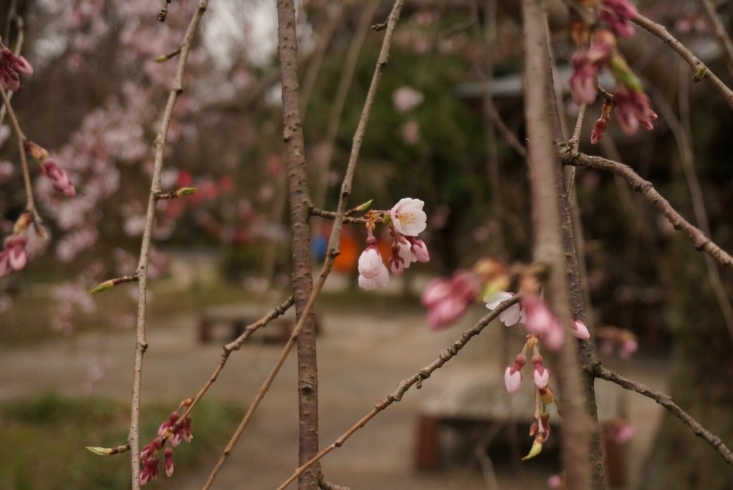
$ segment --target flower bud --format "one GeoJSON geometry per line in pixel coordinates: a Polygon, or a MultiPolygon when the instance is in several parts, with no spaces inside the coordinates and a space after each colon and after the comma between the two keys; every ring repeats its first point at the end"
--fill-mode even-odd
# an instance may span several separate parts
{"type": "Polygon", "coordinates": [[[25,151],[35,160],[39,163],[42,163],[48,159],[50,155],[48,151],[44,148],[32,141],[26,140],[24,144],[25,151]]]}

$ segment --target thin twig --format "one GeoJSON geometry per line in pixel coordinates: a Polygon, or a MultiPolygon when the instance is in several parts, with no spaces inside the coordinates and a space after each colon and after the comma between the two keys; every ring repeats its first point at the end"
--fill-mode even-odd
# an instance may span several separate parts
{"type": "Polygon", "coordinates": [[[329,252],[322,268],[318,281],[314,286],[311,294],[302,312],[299,320],[274,367],[261,387],[237,430],[231,439],[215,468],[204,486],[204,490],[209,489],[262,399],[265,395],[301,331],[330,272],[335,258],[339,253],[339,245],[340,235],[346,209],[346,203],[350,194],[355,169],[367,124],[382,74],[387,64],[392,37],[403,5],[403,0],[396,0],[388,20],[388,24],[379,58],[362,113],[359,124],[354,135],[351,155],[343,181],[335,220],[329,240],[329,252]]]}
{"type": "Polygon", "coordinates": [[[655,401],[690,427],[694,434],[704,440],[729,464],[733,464],[733,454],[729,448],[728,449],[719,437],[711,433],[692,417],[673,402],[670,396],[651,389],[640,383],[630,380],[603,367],[599,364],[592,369],[595,377],[612,382],[628,390],[634,391],[655,401]]]}
{"type": "Polygon", "coordinates": [[[181,46],[181,53],[178,63],[175,77],[163,116],[160,129],[154,144],[156,150],[152,180],[138,266],[135,274],[138,278],[138,306],[136,344],[132,394],[130,427],[128,441],[131,447],[132,485],[134,490],[140,488],[139,418],[140,406],[140,388],[141,384],[143,356],[148,346],[146,338],[146,311],[148,263],[157,196],[161,191],[160,186],[166,137],[172,117],[174,107],[178,97],[183,92],[183,75],[194,35],[208,4],[208,0],[200,0],[195,12],[192,17],[181,46]]]}
{"type": "MultiPolygon", "coordinates": [[[[568,143],[568,144],[573,150],[577,152],[580,144],[580,135],[582,128],[587,107],[587,104],[582,104],[579,109],[575,128],[572,136],[568,143]]],[[[567,198],[569,202],[572,202],[575,180],[575,167],[571,165],[565,173],[564,178],[567,191],[567,198]]]]}
{"type": "Polygon", "coordinates": [[[665,27],[639,14],[633,21],[661,40],[681,56],[693,69],[695,74],[692,80],[699,81],[707,77],[716,89],[720,92],[730,107],[733,108],[733,91],[729,88],[697,57],[687,48],[669,33],[665,27]]]}
{"type": "Polygon", "coordinates": [[[725,27],[717,13],[716,8],[712,0],[701,0],[709,19],[712,23],[714,27],[716,36],[724,48],[727,58],[727,65],[729,69],[733,71],[733,43],[730,38],[725,27]]]}
{"type": "Polygon", "coordinates": [[[26,210],[31,213],[33,219],[34,225],[39,233],[43,234],[43,223],[38,213],[34,200],[25,148],[25,144],[27,139],[21,128],[15,113],[12,107],[7,91],[0,84],[0,94],[11,120],[12,125],[17,137],[22,168],[26,198],[26,210]]]}
{"type": "Polygon", "coordinates": [[[608,171],[625,179],[634,190],[640,193],[659,211],[668,219],[675,228],[683,230],[691,241],[697,250],[703,251],[725,267],[733,266],[733,258],[710,239],[699,229],[694,226],[681,216],[663,196],[653,187],[652,183],[644,179],[627,165],[600,157],[588,155],[573,151],[565,145],[560,145],[559,154],[565,165],[583,166],[608,171]]]}
{"type": "Polygon", "coordinates": [[[526,148],[522,144],[515,134],[511,131],[502,119],[492,99],[488,99],[486,107],[487,115],[489,116],[497,129],[505,140],[522,158],[526,158],[527,156],[526,148]]]}
{"type": "MultiPolygon", "coordinates": [[[[315,207],[311,209],[311,215],[320,217],[328,219],[335,219],[338,213],[330,211],[326,211],[315,207]]],[[[363,224],[369,221],[365,218],[358,218],[345,216],[343,219],[343,223],[359,224],[363,224]]]]}
{"type": "MultiPolygon", "coordinates": [[[[256,322],[248,326],[238,338],[224,346],[220,361],[210,378],[198,392],[188,405],[184,413],[179,418],[174,427],[180,426],[210,387],[218,378],[232,352],[240,350],[245,341],[257,330],[265,326],[271,321],[283,315],[295,303],[292,294],[287,300],[256,322]]],[[[103,450],[103,455],[111,455],[126,452],[130,450],[130,444],[103,450]]],[[[94,452],[99,454],[99,450],[94,452]]]]}
{"type": "MultiPolygon", "coordinates": [[[[679,120],[669,104],[659,90],[651,86],[653,99],[661,115],[668,124],[677,144],[682,167],[689,190],[696,223],[704,235],[712,237],[703,191],[696,169],[694,152],[691,139],[691,128],[689,122],[689,83],[685,76],[680,76],[679,104],[680,110],[679,120]]],[[[712,288],[730,335],[733,339],[733,310],[719,272],[717,263],[709,256],[704,255],[709,282],[712,288]]]]}
{"type": "Polygon", "coordinates": [[[336,448],[341,447],[348,438],[364,426],[379,413],[395,402],[399,402],[410,388],[415,385],[420,390],[423,381],[429,378],[433,372],[440,368],[455,356],[468,342],[472,338],[477,335],[506,309],[522,300],[522,294],[517,294],[501,303],[490,313],[485,316],[472,327],[464,332],[459,339],[439,355],[437,359],[414,374],[398,383],[396,390],[390,394],[379,403],[368,413],[331,444],[310,461],[298,468],[284,483],[279,486],[277,490],[283,490],[301,474],[336,448]]]}
{"type": "MultiPolygon", "coordinates": [[[[22,17],[16,15],[14,19],[17,24],[17,28],[18,32],[17,37],[13,51],[16,56],[20,54],[24,42],[25,36],[24,22],[22,17]]],[[[7,108],[4,102],[0,110],[0,125],[2,125],[5,119],[7,112],[7,108]]],[[[11,22],[13,19],[9,17],[7,27],[9,32],[11,22]]],[[[13,92],[8,92],[8,100],[12,100],[13,92]]],[[[13,5],[11,8],[11,12],[15,7],[15,0],[13,0],[13,5]]],[[[5,37],[7,42],[9,34],[5,37]]]]}

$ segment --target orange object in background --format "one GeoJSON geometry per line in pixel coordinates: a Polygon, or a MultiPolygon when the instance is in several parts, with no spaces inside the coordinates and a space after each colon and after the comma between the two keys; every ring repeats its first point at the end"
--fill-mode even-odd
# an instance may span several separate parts
{"type": "Polygon", "coordinates": [[[337,272],[352,272],[356,270],[359,256],[361,252],[359,245],[351,233],[346,233],[345,228],[340,239],[340,254],[334,259],[333,270],[337,272]]]}

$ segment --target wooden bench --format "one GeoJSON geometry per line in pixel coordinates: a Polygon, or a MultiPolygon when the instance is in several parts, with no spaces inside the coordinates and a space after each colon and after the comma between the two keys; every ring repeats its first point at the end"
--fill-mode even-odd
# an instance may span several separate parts
{"type": "MultiPolygon", "coordinates": [[[[443,379],[441,385],[431,390],[423,404],[417,421],[414,458],[416,470],[434,470],[441,467],[446,453],[441,436],[444,428],[479,429],[483,432],[491,430],[494,437],[502,433],[506,437],[509,431],[502,431],[513,421],[517,428],[520,451],[528,452],[533,440],[527,435],[534,411],[534,386],[526,373],[521,389],[512,396],[507,393],[502,379],[490,375],[487,368],[462,372],[448,380],[443,379]]],[[[611,485],[623,485],[626,480],[624,459],[625,447],[608,438],[604,438],[604,449],[607,476],[611,485]]],[[[611,384],[596,384],[600,424],[614,417],[618,390],[611,384]]],[[[542,454],[546,456],[557,443],[563,420],[557,415],[556,404],[547,407],[550,414],[550,424],[553,431],[547,446],[542,454]]]]}
{"type": "MultiPolygon", "coordinates": [[[[203,311],[198,315],[197,338],[200,343],[206,343],[212,341],[228,342],[236,339],[245,331],[246,327],[258,321],[270,312],[275,306],[270,307],[257,305],[235,305],[210,308],[203,311]]],[[[251,338],[264,343],[285,343],[291,336],[295,323],[295,311],[291,309],[282,316],[272,320],[269,324],[256,331],[251,338]]],[[[316,332],[320,331],[318,316],[316,316],[316,332]]]]}

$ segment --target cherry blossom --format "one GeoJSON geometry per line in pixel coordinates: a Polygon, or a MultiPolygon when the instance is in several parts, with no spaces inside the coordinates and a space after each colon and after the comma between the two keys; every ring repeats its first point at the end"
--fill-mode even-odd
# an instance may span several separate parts
{"type": "Polygon", "coordinates": [[[71,183],[67,174],[53,159],[48,159],[43,164],[41,168],[43,175],[50,179],[54,187],[68,197],[73,197],[76,193],[75,186],[71,183]]]}
{"type": "Polygon", "coordinates": [[[601,0],[601,4],[599,10],[599,18],[606,23],[610,30],[615,34],[621,37],[632,37],[634,34],[634,28],[631,22],[638,17],[638,12],[636,7],[627,0],[601,0]]]}
{"type": "Polygon", "coordinates": [[[403,113],[410,111],[421,105],[424,99],[424,95],[420,91],[408,86],[403,86],[393,92],[392,99],[394,105],[398,112],[403,113]]]}
{"type": "Polygon", "coordinates": [[[427,214],[423,211],[424,201],[417,199],[407,198],[403,198],[391,209],[390,214],[392,223],[396,231],[401,234],[407,236],[416,236],[426,229],[427,214]]]}
{"type": "MultiPolygon", "coordinates": [[[[524,310],[520,304],[514,304],[502,312],[499,316],[499,320],[508,327],[513,325],[519,322],[524,323],[526,319],[524,310]]],[[[502,302],[509,299],[515,295],[509,292],[500,291],[492,295],[488,295],[484,299],[486,306],[489,310],[494,310],[502,302]]]]}
{"type": "Polygon", "coordinates": [[[525,328],[531,333],[541,338],[547,347],[554,351],[559,350],[564,339],[564,331],[560,322],[557,318],[551,311],[545,302],[535,295],[529,295],[522,300],[522,305],[526,312],[525,328]]]}
{"type": "Polygon", "coordinates": [[[430,282],[423,291],[421,295],[421,302],[428,310],[428,323],[431,329],[437,329],[447,326],[459,319],[466,311],[478,291],[473,275],[467,271],[458,271],[450,279],[439,278],[430,282]]]}
{"type": "Polygon", "coordinates": [[[29,75],[33,73],[33,69],[26,59],[22,56],[16,56],[6,47],[0,43],[0,85],[6,90],[17,91],[20,86],[19,75],[29,75]]]}
{"type": "Polygon", "coordinates": [[[520,370],[517,370],[515,366],[511,367],[507,367],[505,371],[504,380],[506,389],[509,394],[514,394],[518,391],[521,386],[522,374],[520,370]]]}
{"type": "Polygon", "coordinates": [[[624,133],[630,135],[634,134],[640,126],[648,130],[652,130],[653,126],[652,122],[658,118],[655,112],[651,110],[649,97],[644,93],[635,91],[624,85],[619,85],[614,92],[614,100],[616,107],[615,113],[617,122],[624,133]]]}

